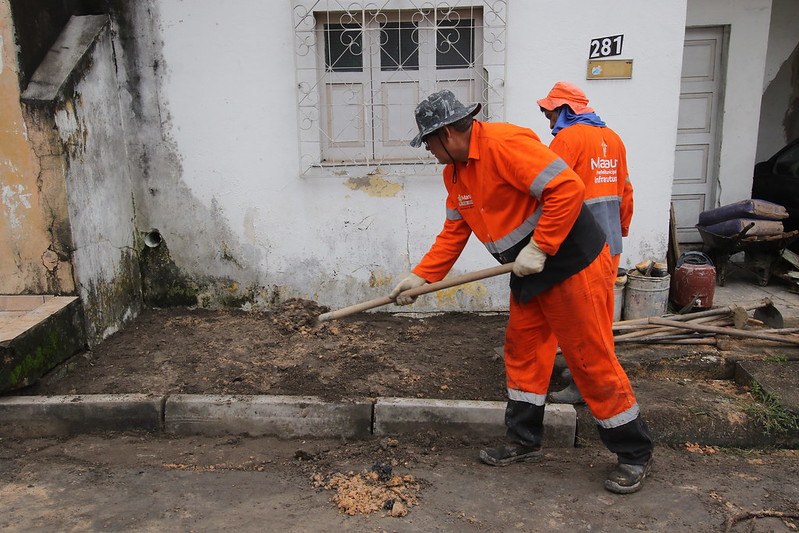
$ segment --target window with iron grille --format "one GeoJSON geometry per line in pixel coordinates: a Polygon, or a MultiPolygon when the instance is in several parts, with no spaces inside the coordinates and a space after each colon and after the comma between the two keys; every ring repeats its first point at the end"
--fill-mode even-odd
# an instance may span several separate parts
{"type": "Polygon", "coordinates": [[[495,117],[502,110],[504,67],[504,2],[426,2],[416,9],[393,9],[414,5],[410,2],[389,0],[379,9],[372,3],[361,6],[355,3],[344,4],[332,0],[325,2],[295,2],[302,168],[333,166],[370,166],[394,164],[429,163],[432,157],[425,151],[407,145],[417,132],[413,111],[420,101],[436,90],[449,89],[465,104],[483,102],[485,120],[490,109],[495,117]],[[487,27],[486,18],[494,23],[487,27]]]}

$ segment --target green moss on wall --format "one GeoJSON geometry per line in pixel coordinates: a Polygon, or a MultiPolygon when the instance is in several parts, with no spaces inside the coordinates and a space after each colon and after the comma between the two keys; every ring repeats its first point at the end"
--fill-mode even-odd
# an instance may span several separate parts
{"type": "Polygon", "coordinates": [[[183,274],[171,258],[167,244],[163,242],[155,248],[144,247],[140,255],[140,267],[142,282],[142,294],[145,305],[155,307],[191,306],[197,305],[197,296],[200,291],[196,283],[183,274]]]}
{"type": "Polygon", "coordinates": [[[86,347],[86,337],[80,300],[76,300],[72,303],[7,343],[0,350],[0,391],[12,390],[35,383],[38,379],[60,363],[86,347]]]}
{"type": "Polygon", "coordinates": [[[88,335],[90,344],[94,345],[107,335],[107,331],[115,331],[124,326],[125,322],[137,315],[142,305],[141,284],[137,254],[132,250],[124,250],[118,264],[114,267],[114,274],[111,279],[92,283],[85,288],[86,292],[83,297],[86,321],[88,326],[88,335]]]}

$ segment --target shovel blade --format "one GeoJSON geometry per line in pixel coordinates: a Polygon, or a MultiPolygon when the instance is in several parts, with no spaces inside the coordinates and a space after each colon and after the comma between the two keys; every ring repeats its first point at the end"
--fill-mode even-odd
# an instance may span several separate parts
{"type": "Polygon", "coordinates": [[[753,318],[761,321],[768,326],[775,329],[784,328],[784,320],[782,315],[778,309],[769,301],[764,305],[756,309],[753,314],[753,318]]]}

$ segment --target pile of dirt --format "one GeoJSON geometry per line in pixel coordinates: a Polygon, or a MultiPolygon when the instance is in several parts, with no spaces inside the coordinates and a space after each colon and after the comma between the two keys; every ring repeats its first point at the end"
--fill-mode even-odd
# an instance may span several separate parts
{"type": "Polygon", "coordinates": [[[327,331],[326,326],[318,323],[318,316],[330,310],[329,307],[321,306],[313,301],[295,298],[283,302],[272,316],[272,321],[279,331],[288,335],[298,332],[304,335],[313,334],[321,329],[327,331]]]}
{"type": "Polygon", "coordinates": [[[505,401],[506,397],[504,366],[496,348],[503,344],[507,314],[449,313],[418,318],[387,313],[363,313],[319,324],[317,316],[328,310],[309,300],[290,300],[273,312],[176,308],[144,310],[135,320],[91,350],[77,355],[35,385],[12,393],[16,395],[122,393],[255,395],[260,394],[311,395],[329,399],[388,397],[419,397],[440,399],[505,401]]]}
{"type": "Polygon", "coordinates": [[[327,490],[335,490],[335,495],[330,499],[341,512],[349,515],[374,513],[385,510],[385,516],[402,517],[407,515],[409,509],[419,503],[418,494],[421,488],[421,482],[408,473],[402,476],[392,474],[392,467],[381,463],[375,463],[371,470],[364,470],[358,473],[350,472],[346,474],[336,472],[326,479],[320,474],[315,475],[312,480],[314,487],[322,487],[327,490]]]}

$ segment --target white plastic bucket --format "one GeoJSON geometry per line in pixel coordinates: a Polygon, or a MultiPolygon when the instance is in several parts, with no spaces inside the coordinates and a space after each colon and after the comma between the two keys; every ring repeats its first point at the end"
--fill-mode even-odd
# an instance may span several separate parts
{"type": "Polygon", "coordinates": [[[624,302],[624,295],[627,278],[625,277],[619,277],[615,283],[614,288],[614,312],[613,321],[616,322],[621,320],[624,302]]]}
{"type": "Polygon", "coordinates": [[[663,277],[648,277],[633,269],[628,272],[627,283],[625,287],[623,314],[625,320],[644,318],[652,316],[660,316],[666,314],[668,304],[670,283],[670,275],[667,274],[663,277]]]}

